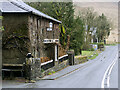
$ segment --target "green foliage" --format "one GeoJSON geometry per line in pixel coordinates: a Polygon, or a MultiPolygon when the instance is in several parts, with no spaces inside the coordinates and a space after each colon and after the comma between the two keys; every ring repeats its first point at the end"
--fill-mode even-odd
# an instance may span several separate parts
{"type": "Polygon", "coordinates": [[[0,16],[0,20],[3,20],[3,16],[0,16]]]}
{"type": "Polygon", "coordinates": [[[48,75],[52,75],[51,71],[50,73],[49,71],[48,75]]]}
{"type": "Polygon", "coordinates": [[[83,49],[85,50],[89,50],[90,48],[89,43],[90,45],[91,41],[92,38],[89,32],[90,32],[90,28],[95,27],[95,23],[97,22],[95,22],[97,15],[97,13],[93,11],[95,10],[92,8],[86,8],[82,10],[79,12],[79,14],[81,18],[83,23],[84,23],[85,29],[86,31],[84,35],[86,35],[83,37],[87,39],[86,40],[84,43],[83,49]],[[87,24],[87,29],[86,27],[87,24]]]}
{"type": "Polygon", "coordinates": [[[48,75],[51,75],[55,73],[55,71],[51,71],[53,72],[49,72],[48,75]]]}
{"type": "Polygon", "coordinates": [[[97,42],[92,42],[94,43],[89,43],[92,44],[97,44],[97,42]]]}
{"type": "Polygon", "coordinates": [[[111,44],[105,44],[105,46],[116,46],[117,44],[118,43],[115,43],[111,44]]]}
{"type": "Polygon", "coordinates": [[[80,17],[78,16],[74,21],[73,27],[74,25],[73,29],[74,28],[71,32],[70,48],[73,49],[74,49],[75,53],[75,55],[79,54],[80,50],[81,49],[82,49],[84,41],[84,29],[82,21],[80,17]]]}
{"type": "Polygon", "coordinates": [[[2,25],[0,28],[0,31],[4,31],[4,27],[2,25]]]}
{"type": "Polygon", "coordinates": [[[87,58],[90,59],[94,59],[98,56],[99,52],[97,51],[82,51],[82,55],[89,57],[87,58]]]}
{"type": "Polygon", "coordinates": [[[55,72],[56,71],[51,72],[54,74],[55,72]]]}
{"type": "Polygon", "coordinates": [[[95,51],[94,48],[90,48],[89,51],[95,51]]]}
{"type": "Polygon", "coordinates": [[[102,42],[101,42],[97,44],[98,46],[98,50],[100,47],[104,47],[104,43],[102,42]]]}
{"type": "Polygon", "coordinates": [[[41,68],[41,72],[44,72],[46,70],[42,69],[41,68]]]}
{"type": "MultiPolygon", "coordinates": [[[[87,31],[85,35],[86,38],[86,42],[84,44],[84,49],[89,48],[88,44],[92,42],[91,41],[90,39],[95,38],[93,39],[98,38],[98,41],[101,42],[105,39],[103,38],[107,39],[105,38],[108,37],[110,35],[110,31],[112,27],[112,23],[106,18],[108,17],[103,14],[101,15],[98,15],[96,11],[95,13],[93,8],[87,8],[83,10],[80,10],[82,11],[78,14],[80,14],[80,18],[81,16],[83,23],[84,21],[85,27],[87,24],[88,28],[87,26],[87,31]],[[89,34],[90,30],[90,28],[92,28],[93,27],[97,27],[97,30],[94,36],[92,36],[89,34]]],[[[91,32],[92,32],[95,30],[93,29],[91,32]]]]}
{"type": "Polygon", "coordinates": [[[66,45],[65,40],[65,32],[66,32],[64,27],[61,23],[59,26],[60,32],[60,42],[64,47],[66,45]]]}
{"type": "Polygon", "coordinates": [[[97,23],[96,24],[97,28],[98,28],[96,33],[99,40],[99,42],[103,41],[106,36],[107,38],[110,34],[110,23],[107,19],[107,18],[103,13],[102,15],[96,18],[97,23]]]}
{"type": "Polygon", "coordinates": [[[84,56],[76,58],[79,60],[83,60],[87,59],[87,56],[84,56]]]}
{"type": "Polygon", "coordinates": [[[96,55],[95,53],[92,57],[88,57],[88,59],[92,59],[91,60],[96,58],[98,56],[98,52],[96,55]]]}

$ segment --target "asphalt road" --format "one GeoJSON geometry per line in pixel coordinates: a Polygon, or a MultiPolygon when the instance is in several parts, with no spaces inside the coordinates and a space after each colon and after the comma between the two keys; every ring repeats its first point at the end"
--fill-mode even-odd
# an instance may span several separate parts
{"type": "Polygon", "coordinates": [[[86,62],[85,67],[81,67],[81,68],[73,72],[58,79],[54,80],[42,80],[38,81],[35,83],[29,83],[13,84],[15,85],[3,83],[3,88],[34,88],[118,88],[118,46],[107,46],[105,50],[101,53],[100,54],[96,59],[90,61],[93,63],[87,63],[86,62]]]}

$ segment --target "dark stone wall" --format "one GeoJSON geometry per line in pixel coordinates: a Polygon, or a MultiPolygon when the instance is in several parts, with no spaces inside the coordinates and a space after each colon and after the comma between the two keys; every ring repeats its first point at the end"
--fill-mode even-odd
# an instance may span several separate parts
{"type": "Polygon", "coordinates": [[[25,75],[25,78],[29,80],[35,79],[36,78],[40,76],[41,72],[41,64],[40,59],[29,58],[31,59],[26,59],[26,64],[24,65],[24,69],[25,73],[24,71],[25,75]]]}
{"type": "MultiPolygon", "coordinates": [[[[49,75],[49,73],[57,72],[58,71],[68,66],[69,66],[69,60],[66,60],[64,61],[59,64],[58,64],[53,67],[46,70],[43,70],[43,71],[38,67],[39,68],[34,68],[34,67],[39,66],[39,63],[34,64],[33,63],[31,67],[33,67],[31,71],[31,77],[30,75],[32,81],[33,80],[38,80],[43,77],[47,75],[49,75]],[[40,70],[41,70],[41,71],[40,72],[40,70]],[[36,71],[38,72],[35,72],[36,71]]],[[[52,64],[51,63],[51,65],[52,65],[52,64]]],[[[42,67],[43,67],[43,66],[42,65],[42,67]]]]}
{"type": "Polygon", "coordinates": [[[51,59],[55,59],[53,58],[54,56],[54,50],[55,44],[45,44],[43,43],[44,39],[59,39],[59,33],[60,35],[59,30],[59,24],[55,22],[48,19],[42,18],[44,17],[39,17],[35,15],[31,15],[31,17],[30,15],[28,19],[29,23],[28,21],[29,25],[29,29],[30,41],[32,46],[31,47],[31,53],[32,53],[34,57],[40,58],[41,57],[49,57],[51,59]],[[53,23],[53,27],[52,31],[47,31],[47,28],[49,28],[49,22],[52,22],[53,23]]]}
{"type": "Polygon", "coordinates": [[[53,67],[54,66],[54,62],[52,62],[42,66],[41,67],[42,70],[46,70],[53,67]]]}
{"type": "Polygon", "coordinates": [[[83,63],[88,61],[87,56],[80,56],[82,57],[75,58],[75,64],[74,62],[75,65],[83,63]]]}
{"type": "Polygon", "coordinates": [[[27,43],[29,43],[28,32],[28,15],[26,14],[14,14],[16,13],[10,14],[11,13],[7,14],[8,13],[4,14],[1,15],[3,15],[2,26],[3,26],[5,30],[3,31],[2,42],[2,62],[4,63],[11,64],[9,63],[14,64],[14,63],[17,64],[22,64],[25,60],[25,56],[29,51],[29,47],[26,45],[30,45],[27,43]]]}
{"type": "Polygon", "coordinates": [[[66,60],[62,62],[61,63],[56,65],[53,67],[43,72],[42,71],[41,77],[43,77],[47,75],[49,75],[49,73],[57,72],[58,71],[63,69],[68,66],[69,66],[69,60],[66,60]]]}

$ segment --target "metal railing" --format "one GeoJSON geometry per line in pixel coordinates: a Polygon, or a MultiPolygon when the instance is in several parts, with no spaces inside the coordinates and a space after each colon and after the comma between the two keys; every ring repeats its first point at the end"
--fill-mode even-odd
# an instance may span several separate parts
{"type": "Polygon", "coordinates": [[[68,59],[68,54],[65,55],[58,58],[59,62],[59,63],[64,61],[68,59]]]}

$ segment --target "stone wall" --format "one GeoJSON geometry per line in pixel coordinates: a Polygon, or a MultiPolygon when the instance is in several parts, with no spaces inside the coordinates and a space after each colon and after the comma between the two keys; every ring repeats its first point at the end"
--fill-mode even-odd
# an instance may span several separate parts
{"type": "Polygon", "coordinates": [[[49,75],[49,73],[57,72],[57,71],[61,70],[66,67],[69,66],[69,60],[66,60],[57,65],[41,73],[41,77],[40,78],[45,76],[48,75],[49,75]]]}
{"type": "MultiPolygon", "coordinates": [[[[54,66],[53,67],[53,63],[47,64],[44,66],[43,65],[41,69],[41,65],[39,64],[41,64],[39,59],[34,59],[32,63],[33,64],[29,64],[31,65],[29,66],[30,65],[26,66],[25,71],[26,71],[27,79],[31,78],[29,79],[34,80],[38,80],[43,77],[50,74],[50,73],[53,74],[51,73],[56,72],[63,69],[68,66],[69,66],[69,60],[66,60],[54,66]],[[47,67],[52,67],[48,69],[47,67]],[[46,66],[47,70],[45,68],[46,66]]],[[[86,56],[80,56],[82,57],[78,57],[74,59],[75,61],[74,60],[75,64],[73,65],[75,65],[86,62],[88,61],[86,56]]]]}
{"type": "Polygon", "coordinates": [[[61,63],[54,66],[53,67],[46,70],[42,70],[40,62],[40,60],[36,59],[31,59],[32,63],[30,61],[30,63],[25,65],[24,67],[25,73],[25,78],[29,80],[36,80],[41,78],[47,75],[49,75],[49,73],[57,72],[58,71],[68,66],[69,64],[69,60],[66,60],[62,62],[61,63]]]}
{"type": "Polygon", "coordinates": [[[40,17],[35,15],[31,15],[29,16],[28,17],[29,33],[31,45],[31,53],[33,54],[34,58],[41,58],[48,57],[51,61],[51,59],[54,60],[54,56],[55,52],[54,54],[55,48],[54,50],[55,44],[49,43],[51,44],[45,44],[43,43],[44,39],[59,39],[59,33],[60,35],[59,28],[59,23],[52,21],[43,17],[40,17]],[[49,23],[51,22],[53,23],[53,27],[51,31],[47,31],[47,28],[49,28],[49,23]]]}
{"type": "Polygon", "coordinates": [[[5,30],[3,31],[2,42],[2,59],[3,63],[12,64],[22,64],[25,60],[25,56],[29,51],[29,47],[28,42],[29,44],[28,31],[28,23],[27,25],[28,21],[28,14],[13,14],[7,13],[9,14],[5,13],[7,14],[2,14],[3,18],[2,25],[3,26],[5,30]]]}
{"type": "Polygon", "coordinates": [[[87,56],[80,56],[75,58],[75,64],[74,62],[75,65],[86,62],[88,61],[87,56]]]}
{"type": "Polygon", "coordinates": [[[35,79],[35,78],[40,76],[41,72],[41,64],[40,59],[28,58],[30,59],[26,59],[26,64],[24,66],[25,76],[24,77],[29,80],[35,79]]]}

